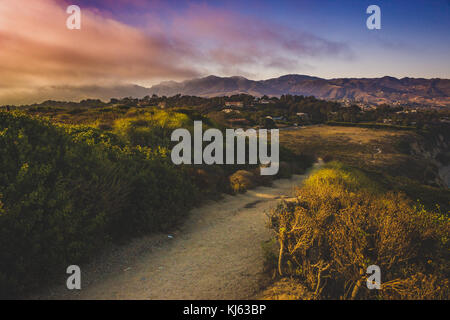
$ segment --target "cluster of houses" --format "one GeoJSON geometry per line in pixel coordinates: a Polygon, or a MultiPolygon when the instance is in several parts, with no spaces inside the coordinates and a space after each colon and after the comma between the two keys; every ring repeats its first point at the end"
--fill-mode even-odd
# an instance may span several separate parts
{"type": "MultiPolygon", "coordinates": [[[[229,113],[233,112],[237,114],[241,112],[238,110],[244,108],[244,103],[241,101],[228,101],[230,102],[225,102],[225,107],[221,111],[225,113],[229,113]]],[[[229,124],[233,126],[245,126],[249,124],[248,120],[244,118],[233,118],[228,120],[229,124]]]]}
{"type": "Polygon", "coordinates": [[[241,101],[232,101],[228,102],[225,102],[225,107],[229,107],[242,108],[244,107],[244,103],[241,101]]]}
{"type": "MultiPolygon", "coordinates": [[[[241,101],[229,101],[231,102],[226,102],[221,111],[227,114],[233,113],[233,114],[237,115],[241,113],[241,109],[245,107],[244,103],[241,101]]],[[[250,123],[247,119],[237,116],[234,118],[228,119],[228,123],[233,126],[246,126],[250,124],[250,123]]],[[[299,112],[295,114],[297,115],[298,123],[294,123],[295,126],[301,123],[309,122],[310,118],[308,114],[299,112]]],[[[280,124],[288,120],[283,116],[275,116],[269,115],[264,118],[272,121],[275,123],[279,123],[280,124]]],[[[260,99],[256,101],[256,104],[266,104],[273,103],[273,101],[266,99],[260,99]]]]}
{"type": "MultiPolygon", "coordinates": [[[[229,102],[225,102],[225,107],[228,108],[244,108],[245,106],[243,101],[227,101],[229,102]]],[[[257,98],[248,106],[254,106],[260,104],[269,104],[274,103],[272,100],[268,99],[261,98],[257,98]]]]}
{"type": "MultiPolygon", "coordinates": [[[[310,118],[307,113],[302,113],[298,112],[296,114],[298,122],[302,123],[309,122],[310,120],[310,118]]],[[[273,120],[275,123],[278,122],[282,122],[288,120],[283,116],[267,116],[264,118],[273,120]]],[[[297,124],[299,123],[294,123],[295,126],[299,125],[297,124]]]]}

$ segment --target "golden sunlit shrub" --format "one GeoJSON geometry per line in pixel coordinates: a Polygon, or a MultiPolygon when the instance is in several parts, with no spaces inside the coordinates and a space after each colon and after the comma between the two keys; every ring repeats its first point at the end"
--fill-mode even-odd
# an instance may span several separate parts
{"type": "Polygon", "coordinates": [[[243,170],[238,170],[238,171],[231,175],[229,179],[230,180],[231,188],[234,193],[242,193],[256,186],[255,178],[255,174],[249,171],[243,170]]]}
{"type": "Polygon", "coordinates": [[[450,222],[448,216],[425,210],[423,206],[413,203],[402,194],[394,193],[385,193],[377,184],[370,180],[360,171],[348,168],[338,163],[333,162],[312,175],[297,192],[297,201],[281,203],[271,214],[270,224],[275,231],[279,247],[277,271],[281,277],[295,277],[303,282],[316,299],[449,299],[448,282],[449,263],[448,259],[450,222]],[[381,290],[369,290],[366,286],[366,271],[369,264],[381,267],[382,286],[381,290]]]}
{"type": "Polygon", "coordinates": [[[115,120],[114,127],[114,132],[118,134],[127,144],[145,146],[155,146],[160,145],[165,146],[169,146],[170,142],[170,136],[173,130],[177,128],[188,127],[192,124],[188,116],[182,113],[170,112],[155,109],[141,114],[135,117],[122,118],[115,120]]]}

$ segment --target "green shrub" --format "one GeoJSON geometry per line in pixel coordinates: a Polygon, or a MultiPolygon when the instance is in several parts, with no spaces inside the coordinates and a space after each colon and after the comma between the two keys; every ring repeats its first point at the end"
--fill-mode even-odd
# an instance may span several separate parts
{"type": "Polygon", "coordinates": [[[78,264],[87,259],[107,242],[133,237],[145,232],[160,230],[178,222],[181,217],[186,214],[196,199],[196,189],[186,171],[175,167],[167,158],[165,149],[123,145],[121,137],[111,133],[105,133],[98,129],[80,126],[55,126],[46,121],[33,119],[23,114],[0,112],[0,192],[1,196],[0,217],[0,297],[11,297],[31,290],[71,264],[78,264]]]}

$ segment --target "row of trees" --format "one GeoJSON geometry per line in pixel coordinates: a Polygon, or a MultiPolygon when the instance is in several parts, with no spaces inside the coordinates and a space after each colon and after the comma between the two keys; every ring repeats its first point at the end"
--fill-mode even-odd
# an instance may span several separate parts
{"type": "Polygon", "coordinates": [[[114,106],[125,107],[144,107],[157,106],[165,108],[187,108],[194,109],[202,115],[210,115],[215,112],[220,112],[227,102],[234,101],[243,102],[243,108],[239,108],[240,117],[247,119],[253,125],[260,124],[266,116],[282,117],[292,124],[298,122],[297,113],[307,113],[310,123],[324,123],[328,121],[357,123],[364,122],[387,123],[406,126],[415,126],[420,128],[438,123],[444,118],[449,116],[449,112],[444,110],[439,111],[420,109],[413,112],[400,106],[381,105],[371,109],[362,109],[356,105],[345,107],[337,102],[321,100],[311,96],[283,95],[279,98],[264,96],[259,98],[246,94],[208,98],[178,94],[171,97],[152,95],[139,99],[130,97],[119,99],[111,99],[108,103],[97,99],[88,99],[77,102],[48,101],[26,107],[33,110],[41,111],[58,108],[85,108],[114,106]]]}

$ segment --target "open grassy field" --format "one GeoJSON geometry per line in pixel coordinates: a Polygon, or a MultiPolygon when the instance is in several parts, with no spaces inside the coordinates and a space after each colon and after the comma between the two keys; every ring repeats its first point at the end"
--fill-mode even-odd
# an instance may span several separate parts
{"type": "MultiPolygon", "coordinates": [[[[297,130],[288,130],[280,132],[280,140],[282,144],[291,149],[314,155],[328,160],[332,159],[341,161],[351,165],[363,168],[369,168],[398,173],[406,162],[411,162],[411,156],[408,152],[407,144],[420,138],[414,132],[372,129],[353,127],[342,127],[334,126],[319,125],[302,128],[297,130]]],[[[417,163],[419,166],[420,159],[414,159],[417,163]]],[[[422,171],[421,169],[417,174],[419,178],[422,171]]],[[[408,170],[407,175],[413,174],[408,170]]]]}
{"type": "Polygon", "coordinates": [[[326,161],[335,160],[364,171],[368,176],[390,190],[404,191],[410,198],[420,201],[429,208],[435,208],[438,204],[443,212],[449,212],[450,189],[438,186],[433,182],[437,176],[438,169],[434,163],[419,154],[412,154],[412,144],[428,145],[426,139],[414,131],[405,131],[319,125],[294,130],[288,130],[280,131],[280,138],[281,144],[294,152],[311,155],[322,158],[326,161]]]}

